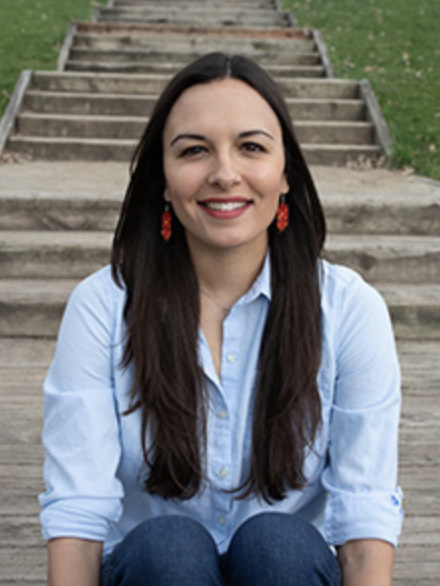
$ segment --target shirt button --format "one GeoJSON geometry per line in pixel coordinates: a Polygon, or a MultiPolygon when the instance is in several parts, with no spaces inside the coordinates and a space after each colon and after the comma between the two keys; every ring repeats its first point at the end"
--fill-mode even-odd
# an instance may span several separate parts
{"type": "Polygon", "coordinates": [[[236,361],[236,354],[232,353],[229,353],[227,356],[227,358],[228,362],[233,363],[236,361]]]}
{"type": "Polygon", "coordinates": [[[219,476],[224,479],[228,475],[228,471],[224,468],[222,468],[219,472],[219,476]]]}
{"type": "Polygon", "coordinates": [[[227,419],[228,415],[227,411],[225,410],[220,410],[218,414],[221,419],[227,419]]]}
{"type": "Polygon", "coordinates": [[[220,516],[218,520],[220,525],[224,526],[226,523],[226,518],[224,516],[220,516]]]}

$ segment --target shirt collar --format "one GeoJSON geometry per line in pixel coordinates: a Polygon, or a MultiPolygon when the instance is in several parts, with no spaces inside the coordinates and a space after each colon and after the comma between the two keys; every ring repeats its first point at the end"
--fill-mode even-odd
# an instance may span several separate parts
{"type": "Polygon", "coordinates": [[[242,305],[250,303],[256,299],[261,295],[265,297],[269,302],[271,299],[271,276],[270,255],[268,250],[265,258],[262,269],[257,278],[249,290],[241,298],[236,305],[242,305]]]}

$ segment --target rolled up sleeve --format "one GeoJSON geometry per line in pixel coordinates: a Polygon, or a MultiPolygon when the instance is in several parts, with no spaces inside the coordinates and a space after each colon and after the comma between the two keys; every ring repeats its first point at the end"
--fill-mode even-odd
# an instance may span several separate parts
{"type": "Polygon", "coordinates": [[[330,418],[328,463],[322,477],[323,484],[329,494],[326,519],[326,533],[330,544],[339,545],[349,540],[372,538],[385,540],[396,546],[402,523],[401,490],[397,487],[398,431],[400,412],[400,373],[390,318],[383,299],[374,289],[356,276],[341,295],[337,331],[337,371],[333,404],[330,418]]]}
{"type": "Polygon", "coordinates": [[[65,536],[104,541],[108,532],[110,524],[116,522],[121,514],[122,485],[116,477],[121,454],[118,410],[115,396],[113,374],[113,326],[114,304],[111,293],[110,274],[105,268],[79,285],[70,298],[61,324],[55,356],[44,385],[45,396],[43,442],[45,453],[44,475],[46,490],[39,498],[42,509],[40,517],[44,537],[48,539],[65,536]]]}

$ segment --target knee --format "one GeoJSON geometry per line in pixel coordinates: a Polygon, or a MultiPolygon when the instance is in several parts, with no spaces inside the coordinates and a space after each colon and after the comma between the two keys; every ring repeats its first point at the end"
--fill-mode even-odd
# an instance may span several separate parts
{"type": "Polygon", "coordinates": [[[265,544],[267,544],[271,550],[286,547],[291,551],[301,551],[302,548],[309,550],[315,546],[328,548],[322,537],[316,528],[308,522],[298,517],[284,513],[273,513],[262,513],[252,517],[239,527],[231,542],[231,546],[240,545],[265,549],[265,544]]]}
{"type": "Polygon", "coordinates": [[[275,573],[284,572],[286,576],[297,576],[299,571],[307,573],[314,572],[329,560],[333,557],[328,546],[316,528],[306,521],[292,515],[284,513],[262,513],[251,518],[239,528],[232,539],[228,553],[228,557],[234,569],[245,568],[247,574],[252,568],[256,575],[267,574],[271,576],[275,573]]]}
{"type": "Polygon", "coordinates": [[[182,516],[162,516],[144,521],[128,534],[124,540],[119,544],[112,555],[112,568],[117,575],[132,576],[142,574],[144,579],[148,577],[154,582],[159,577],[168,576],[178,581],[179,575],[189,575],[193,572],[198,572],[202,569],[204,564],[209,565],[216,559],[217,553],[215,542],[204,527],[192,519],[182,516]]]}

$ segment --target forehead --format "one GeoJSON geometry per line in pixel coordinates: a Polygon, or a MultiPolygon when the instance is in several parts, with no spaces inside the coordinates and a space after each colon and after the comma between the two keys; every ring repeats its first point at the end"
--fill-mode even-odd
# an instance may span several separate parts
{"type": "Polygon", "coordinates": [[[193,86],[184,91],[175,103],[168,117],[164,131],[164,137],[184,127],[193,130],[193,127],[209,130],[224,129],[233,126],[240,126],[240,130],[262,127],[277,135],[281,135],[281,128],[277,116],[268,103],[257,91],[243,81],[230,78],[193,86]]]}

